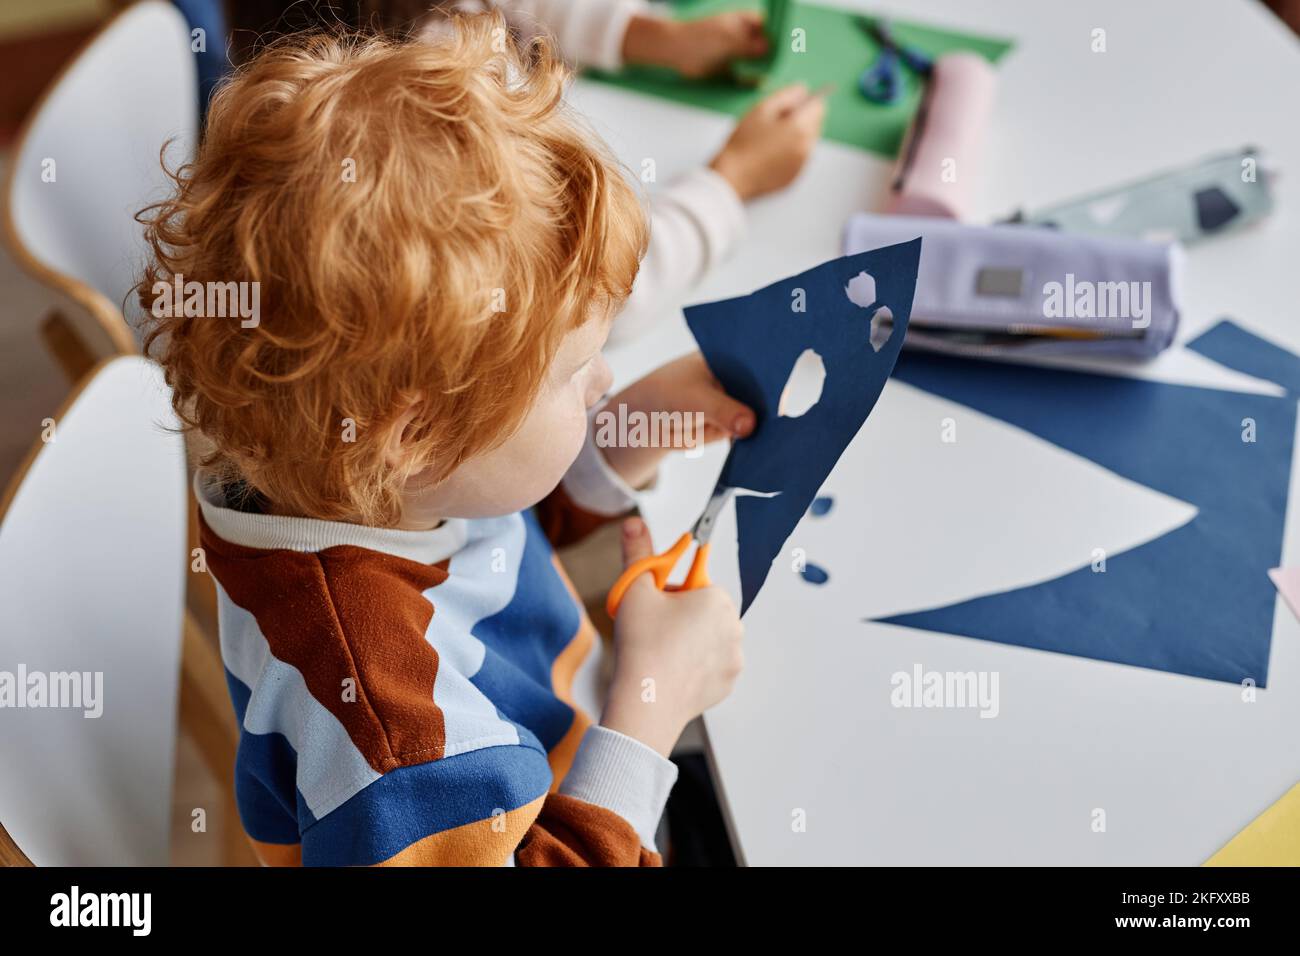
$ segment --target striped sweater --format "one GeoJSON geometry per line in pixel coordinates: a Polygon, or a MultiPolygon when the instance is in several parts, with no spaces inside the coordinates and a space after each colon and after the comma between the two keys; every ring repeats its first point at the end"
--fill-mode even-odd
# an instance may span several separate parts
{"type": "Polygon", "coordinates": [[[590,441],[560,487],[532,511],[488,519],[450,519],[432,531],[408,531],[262,514],[229,507],[218,487],[198,480],[201,543],[217,586],[222,657],[241,734],[235,771],[237,800],[242,824],[264,864],[274,865],[658,865],[653,833],[676,775],[675,765],[636,740],[593,724],[578,699],[593,701],[600,643],[552,549],[633,504],[630,495],[590,441]]]}

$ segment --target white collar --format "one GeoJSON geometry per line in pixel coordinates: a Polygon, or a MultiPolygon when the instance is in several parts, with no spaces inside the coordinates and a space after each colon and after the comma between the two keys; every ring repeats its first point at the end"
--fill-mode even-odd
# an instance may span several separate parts
{"type": "Polygon", "coordinates": [[[447,519],[435,529],[422,531],[372,527],[344,522],[243,512],[224,506],[220,484],[204,477],[202,471],[194,478],[194,488],[205,522],[218,537],[233,544],[256,549],[316,552],[332,547],[346,545],[369,549],[425,564],[433,564],[449,558],[463,548],[468,538],[468,520],[461,518],[447,519]]]}

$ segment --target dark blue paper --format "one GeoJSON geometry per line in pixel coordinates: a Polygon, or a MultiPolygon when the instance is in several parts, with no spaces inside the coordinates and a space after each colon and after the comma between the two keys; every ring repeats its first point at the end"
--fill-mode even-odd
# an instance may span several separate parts
{"type": "Polygon", "coordinates": [[[832,496],[817,496],[813,501],[809,509],[809,514],[815,517],[824,517],[833,509],[834,499],[832,496]]]}
{"type": "Polygon", "coordinates": [[[805,565],[801,575],[804,580],[816,585],[824,585],[829,579],[829,574],[824,568],[808,561],[805,565]]]}
{"type": "Polygon", "coordinates": [[[917,240],[839,258],[746,296],[687,308],[685,317],[712,372],[729,394],[756,410],[757,427],[751,438],[735,443],[724,466],[720,480],[733,487],[775,496],[737,496],[738,554],[744,614],[765,581],[772,564],[834,466],[866,420],[898,358],[911,309],[922,242],[917,240]],[[801,417],[785,418],[778,416],[779,398],[797,360],[806,349],[815,350],[827,371],[820,400],[801,417]],[[846,286],[863,271],[875,279],[875,303],[865,307],[848,299],[846,286]],[[893,333],[876,350],[871,343],[871,320],[881,306],[887,306],[893,318],[893,333]],[[794,310],[801,301],[806,311],[794,310]]]}
{"type": "MultiPolygon", "coordinates": [[[[1261,688],[1266,683],[1276,594],[1266,571],[1279,565],[1296,419],[1296,396],[1275,397],[1092,374],[908,353],[894,372],[901,380],[999,418],[1126,477],[1195,505],[1200,510],[1191,522],[1137,548],[1108,557],[1105,574],[1082,569],[1042,584],[885,619],[890,623],[1231,682],[1253,679],[1261,688]],[[1242,441],[1246,418],[1254,421],[1254,442],[1242,441]]],[[[1300,358],[1225,321],[1187,346],[1221,363],[1300,392],[1300,358]]]]}
{"type": "Polygon", "coordinates": [[[1255,335],[1233,322],[1221,321],[1185,346],[1207,357],[1226,367],[1276,384],[1293,394],[1300,394],[1300,356],[1255,335]]]}

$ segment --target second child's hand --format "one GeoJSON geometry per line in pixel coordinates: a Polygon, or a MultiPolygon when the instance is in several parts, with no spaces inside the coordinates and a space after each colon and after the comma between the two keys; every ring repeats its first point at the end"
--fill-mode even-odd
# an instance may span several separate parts
{"type": "Polygon", "coordinates": [[[622,52],[625,63],[668,67],[688,78],[699,79],[722,73],[733,60],[762,57],[768,52],[768,42],[764,32],[762,15],[753,11],[734,11],[690,21],[681,21],[649,16],[632,16],[624,36],[622,52]]]}
{"type": "Polygon", "coordinates": [[[711,162],[710,167],[728,181],[742,200],[749,200],[781,189],[793,182],[807,161],[820,135],[825,115],[825,88],[810,92],[805,84],[795,84],[777,90],[760,101],[740,119],[723,148],[711,162]]]}

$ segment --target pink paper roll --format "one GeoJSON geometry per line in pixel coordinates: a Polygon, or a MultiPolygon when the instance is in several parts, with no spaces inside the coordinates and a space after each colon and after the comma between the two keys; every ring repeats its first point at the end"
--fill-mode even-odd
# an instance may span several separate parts
{"type": "Polygon", "coordinates": [[[884,211],[888,214],[934,216],[962,219],[967,215],[979,181],[983,141],[995,90],[995,74],[989,63],[977,54],[958,52],[937,58],[921,103],[906,136],[884,211]]]}

